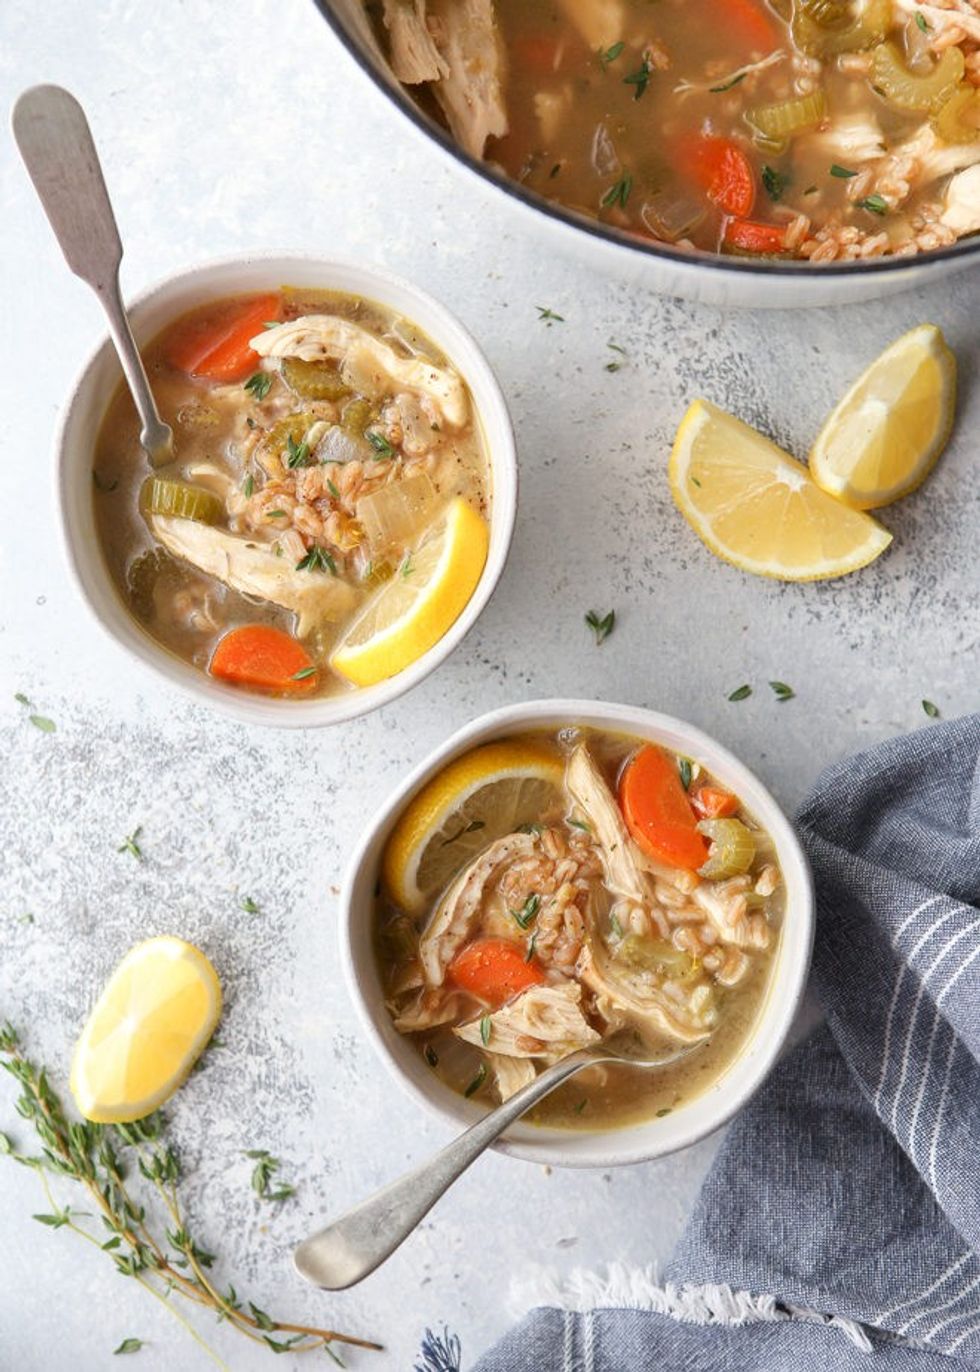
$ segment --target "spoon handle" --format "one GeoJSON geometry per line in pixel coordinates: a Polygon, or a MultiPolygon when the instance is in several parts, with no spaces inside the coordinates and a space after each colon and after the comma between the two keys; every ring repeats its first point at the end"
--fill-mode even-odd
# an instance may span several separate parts
{"type": "Polygon", "coordinates": [[[54,85],[39,85],[25,91],[17,100],[12,115],[13,132],[22,157],[70,269],[93,289],[103,305],[114,343],[141,420],[141,442],[155,464],[169,459],[173,433],[159,415],[122,301],[119,280],[122,245],[91,131],[81,105],[67,90],[54,85]]]}
{"type": "Polygon", "coordinates": [[[448,1188],[509,1125],[572,1074],[596,1060],[595,1055],[584,1051],[570,1055],[541,1074],[500,1106],[494,1109],[428,1161],[388,1185],[346,1213],[336,1222],[299,1244],[293,1255],[298,1272],[315,1286],[338,1291],[358,1283],[386,1260],[404,1241],[448,1188]]]}

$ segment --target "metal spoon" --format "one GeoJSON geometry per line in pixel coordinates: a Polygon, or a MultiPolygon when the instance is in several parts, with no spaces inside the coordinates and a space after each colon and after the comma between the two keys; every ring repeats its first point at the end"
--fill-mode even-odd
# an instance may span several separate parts
{"type": "Polygon", "coordinates": [[[12,113],[12,129],[22,157],[70,269],[93,289],[104,308],[112,337],[141,421],[140,441],[154,468],[172,459],[173,430],[161,420],[122,300],[119,279],[122,245],[91,131],[80,103],[65,89],[52,85],[38,85],[20,94],[12,113]]]}
{"type": "Polygon", "coordinates": [[[703,1046],[704,1039],[663,1058],[641,1058],[616,1049],[615,1037],[593,1048],[580,1050],[554,1064],[427,1161],[375,1193],[332,1224],[305,1240],[294,1251],[294,1261],[299,1274],[316,1286],[336,1291],[355,1285],[377,1268],[402,1244],[442,1195],[499,1135],[531,1107],[583,1068],[605,1062],[627,1063],[642,1070],[660,1068],[676,1062],[703,1046]]]}

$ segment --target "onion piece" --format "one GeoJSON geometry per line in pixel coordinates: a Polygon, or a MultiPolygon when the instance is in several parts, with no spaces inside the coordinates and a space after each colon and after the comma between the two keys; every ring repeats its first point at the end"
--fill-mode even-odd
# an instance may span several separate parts
{"type": "Polygon", "coordinates": [[[412,546],[432,520],[440,498],[428,475],[421,473],[401,480],[392,481],[358,500],[356,506],[356,518],[364,529],[366,538],[373,555],[377,556],[393,550],[401,550],[412,546]]]}

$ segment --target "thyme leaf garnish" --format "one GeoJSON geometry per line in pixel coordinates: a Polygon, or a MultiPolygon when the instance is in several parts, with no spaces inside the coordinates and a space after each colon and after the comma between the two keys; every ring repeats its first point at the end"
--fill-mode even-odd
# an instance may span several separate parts
{"type": "Polygon", "coordinates": [[[272,385],[273,379],[272,374],[261,370],[254,373],[244,384],[244,389],[252,394],[259,403],[265,399],[272,385]]]}
{"type": "Polygon", "coordinates": [[[792,687],[781,681],[770,681],[768,684],[780,703],[787,701],[795,697],[795,692],[792,687]]]}
{"type": "Polygon", "coordinates": [[[632,176],[625,170],[603,196],[600,202],[601,207],[608,208],[618,204],[625,209],[632,187],[632,176]]]}
{"type": "Polygon", "coordinates": [[[126,836],[116,851],[120,853],[128,853],[134,857],[137,861],[143,861],[144,856],[138,840],[142,832],[143,825],[138,825],[131,834],[126,836]]]}
{"type": "Polygon", "coordinates": [[[595,611],[588,611],[584,617],[586,624],[594,633],[597,646],[601,645],[611,634],[615,626],[615,611],[611,610],[602,617],[595,611]]]}
{"type": "Polygon", "coordinates": [[[319,545],[314,544],[303,558],[295,564],[295,570],[302,570],[328,572],[336,576],[336,565],[333,557],[328,551],[319,545]]]}
{"type": "Polygon", "coordinates": [[[464,1097],[469,1098],[475,1094],[482,1086],[486,1080],[488,1073],[487,1064],[481,1063],[476,1073],[464,1090],[464,1097]]]}
{"type": "Polygon", "coordinates": [[[603,71],[612,62],[616,60],[623,52],[625,45],[624,41],[618,41],[605,50],[599,50],[599,58],[603,71]]]}
{"type": "Polygon", "coordinates": [[[932,700],[924,699],[921,701],[923,710],[928,717],[935,719],[940,717],[940,711],[938,706],[932,700]]]}
{"type": "Polygon", "coordinates": [[[286,465],[291,469],[310,466],[310,455],[309,444],[304,440],[298,444],[290,433],[286,440],[286,465]]]}
{"type": "Polygon", "coordinates": [[[632,85],[634,89],[633,97],[635,101],[640,99],[646,92],[652,70],[649,53],[645,51],[639,68],[627,74],[623,79],[624,84],[632,85]]]}
{"type": "Polygon", "coordinates": [[[889,212],[889,207],[887,201],[880,195],[874,194],[854,202],[856,207],[866,210],[878,216],[883,216],[889,212]]]}
{"type": "Polygon", "coordinates": [[[746,683],[738,687],[729,694],[727,698],[730,702],[739,702],[751,696],[752,692],[752,686],[746,683]]]}
{"type": "Polygon", "coordinates": [[[255,900],[250,896],[245,896],[239,901],[240,909],[246,913],[253,914],[261,914],[261,908],[255,900]]]}
{"type": "Polygon", "coordinates": [[[692,765],[689,759],[685,757],[681,757],[678,762],[679,773],[682,785],[686,791],[690,788],[693,772],[692,765]]]}
{"type": "Polygon", "coordinates": [[[487,1046],[490,1041],[492,1033],[492,1019],[489,1012],[482,1015],[480,1022],[480,1035],[483,1046],[487,1046]]]}
{"type": "MultiPolygon", "coordinates": [[[[280,1160],[263,1149],[244,1150],[244,1156],[255,1162],[251,1178],[251,1186],[260,1199],[275,1202],[284,1200],[295,1194],[296,1187],[280,1182],[276,1187],[272,1187],[273,1178],[280,1168],[280,1160]]],[[[270,1328],[277,1327],[270,1323],[270,1328]]]]}
{"type": "Polygon", "coordinates": [[[765,163],[762,168],[761,176],[764,187],[771,200],[775,203],[779,201],[789,182],[790,177],[765,163]]]}
{"type": "Polygon", "coordinates": [[[539,305],[533,306],[538,312],[538,317],[540,321],[545,321],[549,328],[553,322],[565,322],[564,317],[547,307],[543,307],[539,305]]]}
{"type": "Polygon", "coordinates": [[[515,921],[522,930],[526,930],[537,916],[540,906],[540,896],[532,892],[527,898],[521,910],[511,910],[510,912],[515,921]]]}
{"type": "Polygon", "coordinates": [[[374,451],[373,460],[377,461],[393,459],[397,454],[394,448],[383,434],[372,430],[366,435],[374,451]]]}
{"type": "Polygon", "coordinates": [[[744,70],[738,72],[728,80],[716,86],[709,87],[709,93],[723,93],[732,89],[743,81],[748,73],[744,70]]]}

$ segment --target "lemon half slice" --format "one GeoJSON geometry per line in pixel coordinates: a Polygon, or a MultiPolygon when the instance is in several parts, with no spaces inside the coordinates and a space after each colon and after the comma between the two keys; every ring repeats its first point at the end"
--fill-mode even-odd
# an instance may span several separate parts
{"type": "Polygon", "coordinates": [[[510,833],[523,824],[538,823],[550,809],[560,810],[564,767],[558,756],[538,744],[518,740],[484,745],[454,761],[426,785],[407,805],[387,842],[382,861],[383,882],[398,905],[410,913],[418,913],[470,859],[496,839],[510,833]]]}
{"type": "Polygon", "coordinates": [[[846,507],[819,488],[802,465],[749,426],[706,401],[695,400],[679,426],[668,466],[671,489],[678,508],[710,550],[745,571],[788,581],[804,581],[836,577],[855,570],[874,560],[891,543],[891,535],[869,516],[846,507]]]}
{"type": "Polygon", "coordinates": [[[138,944],[121,960],[92,1011],[75,1049],[70,1084],[77,1106],[85,1118],[100,1123],[132,1122],[156,1110],[183,1083],[212,1035],[221,1011],[221,987],[210,961],[196,947],[177,938],[163,935],[138,944]]]}
{"type": "Polygon", "coordinates": [[[956,361],[937,326],[925,323],[902,336],[880,355],[845,394],[820,431],[810,455],[810,471],[821,488],[857,509],[869,509],[887,505],[916,489],[931,471],[948,441],[954,420],[956,385],[956,361]]]}
{"type": "Polygon", "coordinates": [[[329,660],[333,669],[358,686],[368,686],[395,675],[423,655],[445,635],[465,607],[479,583],[487,557],[489,534],[487,523],[461,496],[452,500],[422,542],[360,612],[329,660]]]}

